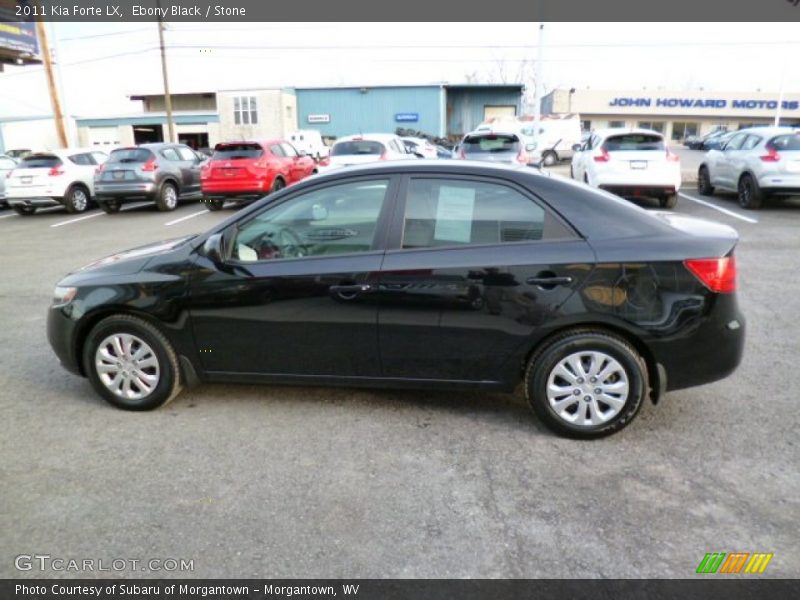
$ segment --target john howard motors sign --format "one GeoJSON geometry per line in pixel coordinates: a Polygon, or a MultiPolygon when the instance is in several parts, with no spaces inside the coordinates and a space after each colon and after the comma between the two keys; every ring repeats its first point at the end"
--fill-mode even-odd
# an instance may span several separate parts
{"type": "MultiPolygon", "coordinates": [[[[707,109],[718,110],[722,109],[745,110],[774,110],[778,108],[779,100],[775,99],[760,99],[734,98],[724,99],[681,97],[614,97],[608,102],[608,106],[616,108],[625,108],[630,107],[645,108],[649,107],[673,109],[707,109]]],[[[800,110],[800,100],[783,100],[782,105],[782,110],[800,110]]]]}

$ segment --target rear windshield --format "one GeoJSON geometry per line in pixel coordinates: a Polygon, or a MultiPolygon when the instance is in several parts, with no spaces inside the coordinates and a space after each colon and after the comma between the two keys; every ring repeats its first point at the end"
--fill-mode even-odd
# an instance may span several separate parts
{"type": "Polygon", "coordinates": [[[800,133],[796,134],[789,134],[776,137],[771,140],[768,145],[778,151],[800,151],[800,133]]]}
{"type": "Polygon", "coordinates": [[[462,145],[465,154],[476,153],[511,152],[517,152],[519,149],[519,138],[515,135],[491,134],[489,135],[471,136],[466,138],[462,145]]]}
{"type": "Polygon", "coordinates": [[[626,134],[624,135],[617,135],[609,138],[603,143],[603,148],[608,151],[637,151],[666,150],[666,146],[662,137],[650,134],[626,134]]]}
{"type": "Polygon", "coordinates": [[[61,166],[63,162],[57,156],[51,155],[29,155],[19,163],[18,168],[24,169],[25,168],[51,168],[61,166]]]}
{"type": "Polygon", "coordinates": [[[143,163],[153,158],[153,154],[149,150],[142,148],[128,148],[124,149],[118,149],[111,152],[107,161],[109,163],[143,163]]]}
{"type": "Polygon", "coordinates": [[[214,152],[212,156],[212,160],[225,160],[248,159],[260,158],[264,153],[263,149],[258,144],[248,143],[241,143],[239,144],[231,144],[219,145],[215,147],[214,152]]]}
{"type": "Polygon", "coordinates": [[[331,155],[337,156],[342,155],[379,155],[384,153],[385,148],[381,142],[371,141],[359,140],[361,141],[348,141],[337,143],[332,147],[331,155]]]}

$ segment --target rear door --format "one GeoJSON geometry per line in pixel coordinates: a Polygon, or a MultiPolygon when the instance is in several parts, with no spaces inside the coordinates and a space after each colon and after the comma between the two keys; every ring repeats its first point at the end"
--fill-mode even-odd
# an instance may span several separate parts
{"type": "Polygon", "coordinates": [[[383,376],[395,378],[488,381],[511,377],[519,365],[512,360],[528,347],[532,338],[560,314],[561,308],[590,271],[594,256],[587,244],[528,191],[510,182],[478,178],[423,176],[406,177],[403,184],[380,277],[378,319],[383,376]]]}
{"type": "Polygon", "coordinates": [[[201,190],[200,169],[201,160],[195,152],[187,146],[175,146],[180,158],[180,165],[183,181],[183,195],[199,195],[201,190]]]}
{"type": "Polygon", "coordinates": [[[287,168],[290,174],[288,183],[294,183],[300,181],[306,176],[307,164],[292,145],[286,142],[282,142],[280,145],[287,159],[287,168]]]}

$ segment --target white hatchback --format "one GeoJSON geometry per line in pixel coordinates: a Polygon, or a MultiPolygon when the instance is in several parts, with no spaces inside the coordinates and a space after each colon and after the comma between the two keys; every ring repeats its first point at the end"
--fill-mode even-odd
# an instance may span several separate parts
{"type": "Polygon", "coordinates": [[[677,202],[677,196],[681,183],[681,173],[679,157],[670,151],[662,135],[656,131],[644,129],[609,129],[594,132],[580,147],[576,145],[570,171],[572,178],[582,181],[593,187],[603,189],[623,197],[658,197],[661,207],[674,208],[677,202]]]}
{"type": "Polygon", "coordinates": [[[339,138],[331,148],[329,161],[323,161],[320,165],[327,169],[356,165],[385,160],[391,161],[398,160],[417,159],[416,155],[409,153],[400,137],[392,134],[361,134],[339,138]]]}
{"type": "Polygon", "coordinates": [[[6,181],[6,202],[20,215],[32,215],[37,208],[62,205],[72,214],[86,211],[94,195],[94,174],[99,165],[104,164],[108,154],[94,149],[60,149],[55,151],[40,152],[27,155],[8,175],[6,181]]]}

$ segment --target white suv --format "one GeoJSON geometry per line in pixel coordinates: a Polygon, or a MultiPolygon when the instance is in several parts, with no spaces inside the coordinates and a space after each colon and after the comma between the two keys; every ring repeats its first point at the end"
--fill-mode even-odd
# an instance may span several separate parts
{"type": "Polygon", "coordinates": [[[662,135],[656,131],[644,129],[617,129],[595,131],[581,146],[576,145],[570,171],[573,178],[624,197],[658,197],[661,207],[674,208],[677,202],[677,196],[681,183],[680,158],[669,150],[662,135]]]}
{"type": "Polygon", "coordinates": [[[83,212],[88,208],[94,194],[94,171],[108,158],[104,152],[91,149],[61,149],[52,151],[29,154],[8,174],[6,181],[6,202],[20,215],[31,215],[40,207],[63,205],[69,213],[83,212]]]}

